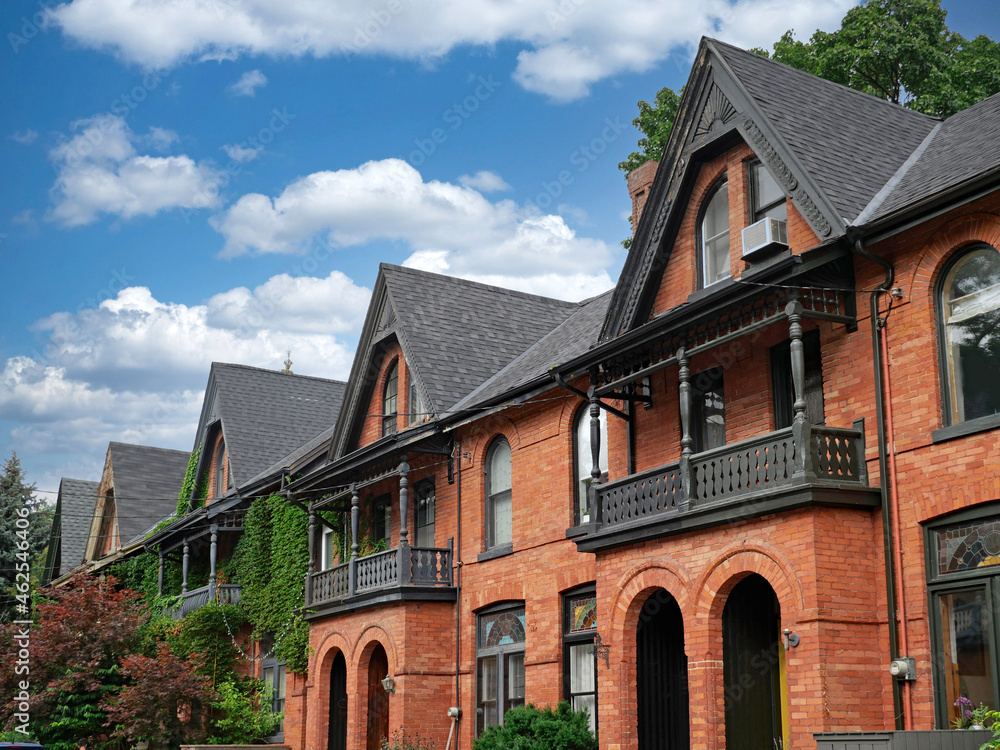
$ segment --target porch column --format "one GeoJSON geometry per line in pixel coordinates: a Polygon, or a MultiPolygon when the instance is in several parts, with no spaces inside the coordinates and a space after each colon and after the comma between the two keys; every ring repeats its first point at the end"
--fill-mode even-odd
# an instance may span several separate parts
{"type": "Polygon", "coordinates": [[[209,584],[208,600],[214,603],[217,590],[216,572],[218,533],[218,524],[212,524],[210,533],[209,584]]]}
{"type": "Polygon", "coordinates": [[[163,592],[164,572],[164,554],[161,547],[159,554],[158,577],[158,596],[162,596],[163,592]]]}
{"type": "Polygon", "coordinates": [[[183,545],[182,566],[182,588],[181,590],[182,596],[187,593],[187,586],[189,563],[189,544],[187,539],[185,537],[183,545]]]}
{"type": "MultiPolygon", "coordinates": [[[[589,514],[592,522],[598,522],[602,511],[598,506],[598,487],[601,481],[602,469],[600,465],[601,436],[600,431],[600,398],[596,395],[595,386],[591,385],[588,390],[589,401],[591,454],[592,460],[591,481],[588,493],[589,514]]],[[[596,373],[592,373],[592,380],[596,380],[596,373]]]]}
{"type": "Polygon", "coordinates": [[[400,515],[400,537],[398,567],[398,581],[400,585],[408,585],[411,579],[410,548],[408,538],[408,475],[410,468],[407,462],[407,455],[403,454],[399,463],[400,483],[399,495],[400,515]]]}
{"type": "Polygon", "coordinates": [[[804,394],[805,382],[805,373],[804,350],[802,339],[802,319],[803,307],[797,299],[786,304],[785,312],[789,321],[790,353],[794,400],[793,405],[793,439],[796,449],[795,454],[794,473],[800,477],[810,473],[812,447],[810,437],[810,428],[806,414],[806,402],[804,394]]]}
{"type": "Polygon", "coordinates": [[[679,365],[679,408],[681,424],[681,447],[680,470],[682,486],[683,507],[688,507],[695,494],[695,479],[691,460],[693,453],[693,439],[691,435],[691,392],[689,359],[683,346],[677,350],[677,357],[679,365]]]}
{"type": "Polygon", "coordinates": [[[314,505],[314,500],[309,500],[308,536],[309,558],[308,568],[304,584],[304,596],[306,605],[311,604],[312,598],[312,576],[316,569],[316,552],[315,548],[316,516],[314,505]]]}
{"type": "Polygon", "coordinates": [[[351,553],[348,565],[348,592],[349,596],[353,596],[356,590],[356,574],[357,562],[359,555],[359,544],[358,540],[360,512],[360,499],[357,490],[356,485],[352,483],[351,490],[351,526],[352,538],[351,553]]]}

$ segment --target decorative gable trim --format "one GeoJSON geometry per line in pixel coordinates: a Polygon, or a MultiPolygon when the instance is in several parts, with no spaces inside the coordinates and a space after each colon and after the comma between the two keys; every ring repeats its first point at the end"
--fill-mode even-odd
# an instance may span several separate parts
{"type": "Polygon", "coordinates": [[[719,130],[737,117],[737,110],[721,90],[713,83],[706,98],[693,138],[697,139],[710,134],[715,130],[719,130]]]}

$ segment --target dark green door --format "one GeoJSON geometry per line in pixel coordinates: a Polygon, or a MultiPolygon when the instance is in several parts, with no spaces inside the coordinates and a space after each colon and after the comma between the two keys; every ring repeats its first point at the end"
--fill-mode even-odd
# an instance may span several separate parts
{"type": "Polygon", "coordinates": [[[689,746],[689,716],[687,670],[687,659],[684,648],[684,635],[682,615],[675,599],[665,589],[658,589],[646,602],[640,614],[637,630],[637,701],[639,750],[686,750],[689,746]]]}
{"type": "Polygon", "coordinates": [[[725,694],[726,750],[782,750],[782,734],[780,681],[780,610],[774,591],[763,577],[753,574],[738,583],[728,598],[723,613],[723,659],[725,694]]]}
{"type": "Polygon", "coordinates": [[[347,716],[348,710],[346,661],[342,653],[338,652],[334,660],[331,671],[331,680],[329,714],[328,750],[346,750],[347,744],[347,716]]]}

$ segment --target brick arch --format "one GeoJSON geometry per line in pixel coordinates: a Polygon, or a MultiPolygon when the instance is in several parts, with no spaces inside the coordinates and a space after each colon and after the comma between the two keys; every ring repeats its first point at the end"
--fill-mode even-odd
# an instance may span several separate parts
{"type": "Polygon", "coordinates": [[[691,601],[691,579],[683,566],[668,560],[646,560],[634,566],[623,574],[615,585],[615,593],[611,600],[607,617],[614,641],[620,646],[619,651],[623,659],[628,651],[623,645],[633,639],[641,610],[651,595],[658,589],[665,589],[676,600],[686,621],[691,601]]]}
{"type": "Polygon", "coordinates": [[[762,542],[743,542],[733,545],[722,551],[706,569],[695,588],[696,594],[694,610],[698,616],[720,624],[722,613],[728,595],[739,581],[753,573],[759,574],[768,581],[775,593],[782,609],[782,620],[796,621],[805,608],[805,598],[801,583],[789,560],[775,548],[762,542]]]}
{"type": "Polygon", "coordinates": [[[473,595],[469,596],[470,606],[473,612],[475,612],[487,606],[508,601],[525,601],[525,594],[523,584],[513,583],[508,583],[491,589],[479,592],[473,595]]]}
{"type": "Polygon", "coordinates": [[[917,513],[917,520],[921,523],[932,521],[955,511],[968,509],[1000,500],[1000,477],[988,477],[976,482],[970,482],[963,485],[963,493],[945,493],[929,494],[919,497],[914,503],[917,513]]]}
{"type": "Polygon", "coordinates": [[[941,226],[931,237],[921,250],[916,261],[910,296],[915,300],[929,300],[933,306],[933,296],[941,271],[954,254],[959,252],[967,246],[976,243],[986,243],[1000,250],[1000,215],[988,212],[980,212],[955,218],[941,226]]]}
{"type": "Polygon", "coordinates": [[[368,663],[376,644],[380,644],[385,650],[388,658],[390,674],[394,669],[398,669],[397,650],[391,634],[386,628],[379,624],[369,623],[362,628],[355,642],[352,654],[355,655],[356,667],[360,674],[363,670],[366,680],[368,663]]]}
{"type": "Polygon", "coordinates": [[[357,695],[351,693],[350,686],[357,683],[357,676],[350,641],[342,634],[335,631],[324,636],[314,654],[306,677],[307,703],[309,705],[307,722],[314,726],[311,731],[325,738],[329,730],[331,680],[330,676],[333,662],[339,652],[344,655],[346,670],[346,683],[348,691],[348,711],[354,709],[357,701],[357,695]]]}
{"type": "Polygon", "coordinates": [[[348,675],[350,676],[353,658],[353,649],[348,639],[338,631],[333,631],[326,634],[316,648],[311,660],[311,665],[308,670],[309,682],[309,688],[313,687],[316,675],[323,675],[329,672],[333,660],[338,652],[343,653],[348,666],[348,675]]]}

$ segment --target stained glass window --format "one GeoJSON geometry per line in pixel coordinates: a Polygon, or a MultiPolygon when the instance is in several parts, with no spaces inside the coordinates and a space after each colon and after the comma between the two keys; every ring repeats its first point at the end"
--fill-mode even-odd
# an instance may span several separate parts
{"type": "Polygon", "coordinates": [[[939,574],[959,572],[979,568],[1000,565],[1000,515],[988,518],[966,522],[943,528],[935,532],[936,542],[936,559],[939,574]]]}
{"type": "Polygon", "coordinates": [[[592,630],[596,628],[596,596],[589,596],[589,597],[570,599],[570,623],[569,632],[574,633],[592,630]]]}
{"type": "Polygon", "coordinates": [[[480,648],[491,648],[510,644],[523,643],[525,639],[525,619],[524,608],[488,615],[483,615],[480,619],[480,648]]]}

